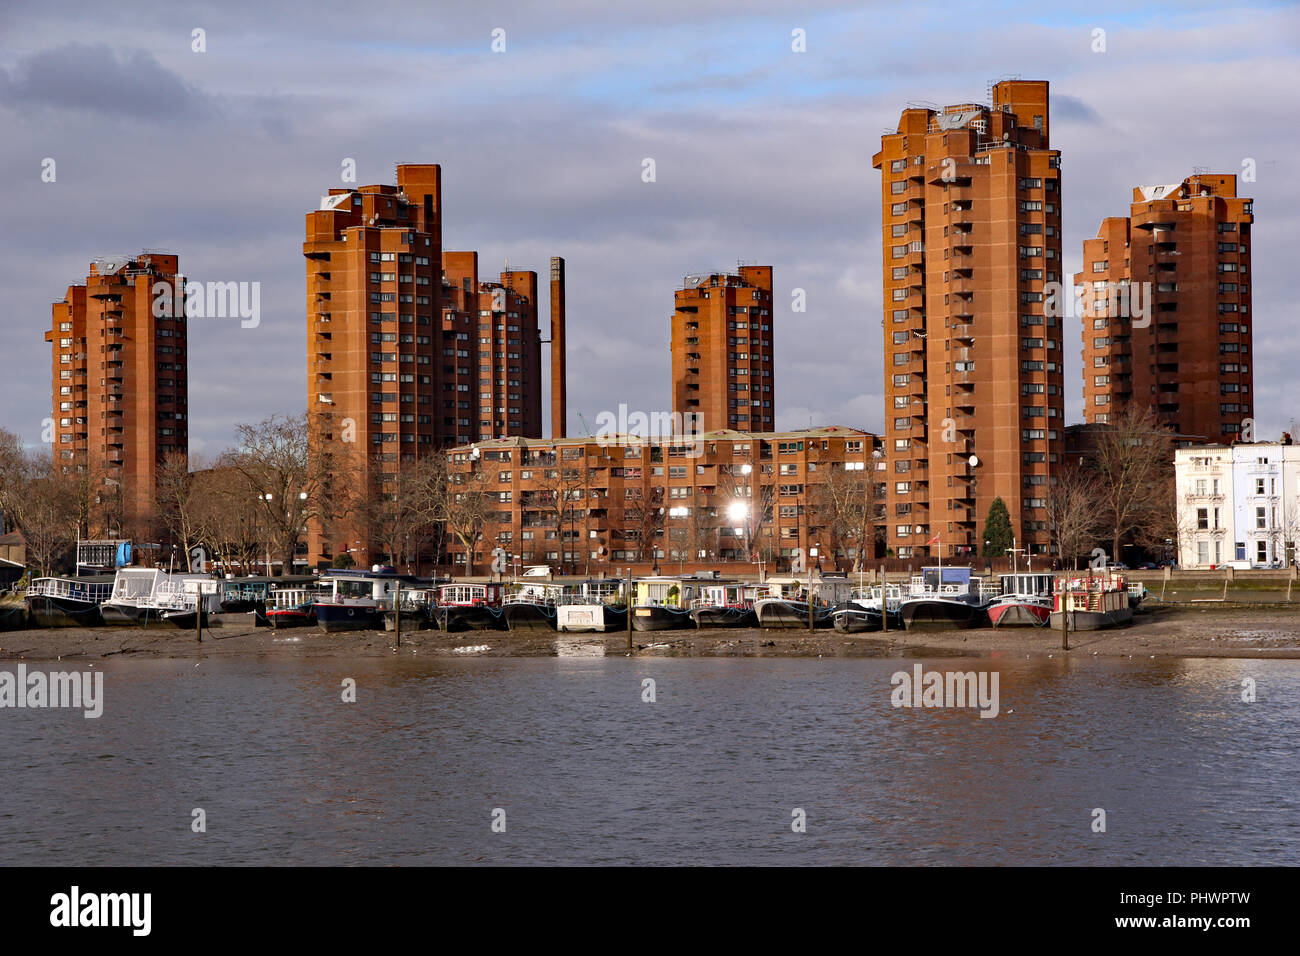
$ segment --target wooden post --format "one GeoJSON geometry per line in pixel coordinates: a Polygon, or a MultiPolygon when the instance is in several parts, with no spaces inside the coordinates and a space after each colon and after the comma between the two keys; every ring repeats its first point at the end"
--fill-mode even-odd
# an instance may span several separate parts
{"type": "Polygon", "coordinates": [[[630,565],[627,570],[625,594],[627,641],[627,648],[630,653],[633,649],[633,579],[630,565]]]}
{"type": "Polygon", "coordinates": [[[202,639],[202,619],[204,600],[204,595],[202,592],[202,581],[198,584],[200,590],[196,597],[196,640],[201,643],[202,639]]]}
{"type": "Polygon", "coordinates": [[[400,615],[401,609],[400,605],[401,585],[401,581],[395,582],[394,601],[394,630],[396,638],[396,644],[400,649],[401,643],[401,619],[400,615]]]}
{"type": "Polygon", "coordinates": [[[1061,587],[1059,599],[1061,618],[1061,626],[1062,650],[1070,650],[1069,643],[1068,594],[1067,588],[1068,580],[1068,572],[1067,576],[1063,576],[1061,580],[1061,587]]]}
{"type": "Polygon", "coordinates": [[[1227,569],[1225,569],[1225,573],[1223,590],[1222,599],[1225,603],[1227,598],[1228,586],[1229,578],[1227,569]]]}
{"type": "Polygon", "coordinates": [[[888,632],[888,613],[887,590],[887,573],[883,562],[880,566],[880,577],[882,598],[881,602],[882,624],[882,632],[888,632]]]}
{"type": "Polygon", "coordinates": [[[812,588],[812,568],[808,569],[807,587],[808,619],[808,631],[811,633],[814,629],[814,610],[812,588]]]}

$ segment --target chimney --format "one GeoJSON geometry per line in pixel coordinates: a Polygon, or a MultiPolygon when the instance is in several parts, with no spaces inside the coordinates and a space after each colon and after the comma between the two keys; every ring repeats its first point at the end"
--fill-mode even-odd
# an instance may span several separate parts
{"type": "Polygon", "coordinates": [[[551,291],[550,308],[551,334],[551,396],[552,438],[566,438],[567,410],[565,340],[565,263],[562,257],[550,257],[550,287],[551,291]]]}

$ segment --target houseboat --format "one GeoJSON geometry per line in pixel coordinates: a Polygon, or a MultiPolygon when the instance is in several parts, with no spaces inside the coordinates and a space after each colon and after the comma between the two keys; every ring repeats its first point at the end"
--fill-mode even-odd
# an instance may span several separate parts
{"type": "Polygon", "coordinates": [[[447,584],[436,589],[436,603],[430,606],[431,619],[440,630],[452,632],[473,629],[498,630],[507,627],[502,611],[504,588],[503,584],[491,583],[487,584],[447,584]]]}
{"type": "Polygon", "coordinates": [[[990,624],[995,628],[1014,627],[1040,627],[1048,625],[1053,605],[1053,591],[1055,576],[1049,573],[1014,573],[999,575],[1001,592],[986,608],[990,624]]]}
{"type": "Polygon", "coordinates": [[[1132,623],[1133,611],[1129,603],[1129,593],[1122,574],[1111,569],[1093,572],[1085,577],[1061,578],[1056,585],[1050,623],[1057,630],[1062,626],[1062,612],[1066,614],[1066,624],[1069,630],[1092,630],[1123,626],[1132,623]]]}
{"type": "Polygon", "coordinates": [[[238,578],[230,577],[218,583],[219,609],[222,614],[252,614],[254,626],[268,626],[267,609],[273,605],[272,595],[276,590],[286,588],[300,588],[314,583],[316,579],[309,575],[270,577],[257,576],[238,578]]]}
{"type": "Polygon", "coordinates": [[[621,582],[610,580],[585,581],[564,597],[563,602],[556,606],[556,629],[561,632],[598,632],[624,630],[627,626],[627,609],[623,598],[621,582]]]}
{"type": "Polygon", "coordinates": [[[436,629],[437,625],[431,610],[437,600],[437,588],[403,587],[395,603],[400,603],[399,607],[390,606],[383,611],[383,623],[385,631],[394,632],[400,619],[401,631],[436,629]]]}
{"type": "Polygon", "coordinates": [[[562,585],[529,582],[517,583],[502,604],[502,613],[508,630],[556,630],[557,606],[565,601],[569,589],[562,585]]]}
{"type": "Polygon", "coordinates": [[[904,593],[903,586],[891,583],[887,588],[884,612],[881,603],[881,586],[858,587],[851,592],[849,599],[836,606],[831,615],[833,628],[840,633],[862,633],[882,630],[886,624],[885,615],[889,615],[887,622],[889,629],[903,629],[903,624],[899,609],[904,593]]]}
{"type": "Polygon", "coordinates": [[[948,567],[937,566],[922,568],[920,574],[913,575],[899,609],[905,628],[912,630],[935,630],[958,629],[985,626],[988,621],[986,607],[997,593],[997,586],[986,584],[981,577],[971,575],[970,567],[948,567]]]}
{"type": "Polygon", "coordinates": [[[331,591],[318,585],[296,588],[278,588],[270,593],[270,603],[265,612],[268,623],[274,629],[285,629],[313,625],[317,623],[315,608],[316,603],[331,597],[331,591]]]}
{"type": "MultiPolygon", "coordinates": [[[[754,608],[760,627],[784,629],[807,628],[809,623],[809,605],[806,582],[795,578],[772,578],[765,583],[770,589],[769,595],[754,601],[754,608]]],[[[833,626],[833,613],[837,606],[847,599],[853,590],[847,578],[827,575],[813,582],[812,615],[814,628],[827,628],[833,626]]]]}
{"type": "Polygon", "coordinates": [[[755,601],[768,595],[770,591],[766,585],[736,583],[705,585],[701,590],[701,596],[693,602],[689,612],[691,618],[697,628],[717,628],[728,627],[749,628],[758,627],[758,619],[754,607],[755,601]]]}
{"type": "Polygon", "coordinates": [[[193,573],[170,573],[157,569],[131,567],[118,569],[114,579],[112,594],[99,608],[105,625],[117,626],[194,628],[197,616],[202,615],[202,624],[207,625],[209,615],[219,609],[216,593],[198,593],[193,584],[213,581],[210,575],[193,573]]]}
{"type": "Polygon", "coordinates": [[[78,577],[48,577],[34,579],[26,591],[31,623],[37,627],[95,627],[105,623],[99,607],[112,596],[115,575],[98,575],[78,577]]]}
{"type": "Polygon", "coordinates": [[[690,614],[690,607],[699,594],[699,584],[694,578],[658,576],[638,579],[634,583],[633,628],[638,631],[655,631],[695,626],[690,614]]]}
{"type": "Polygon", "coordinates": [[[358,630],[379,630],[383,628],[383,613],[393,605],[394,594],[399,584],[417,580],[409,576],[400,575],[392,568],[375,565],[369,571],[352,569],[338,569],[320,577],[321,584],[329,589],[329,594],[314,604],[317,627],[326,632],[358,630]]]}

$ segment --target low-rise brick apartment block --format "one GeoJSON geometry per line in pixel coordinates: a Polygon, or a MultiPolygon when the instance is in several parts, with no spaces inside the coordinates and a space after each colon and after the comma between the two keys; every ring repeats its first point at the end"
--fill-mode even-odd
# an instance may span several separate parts
{"type": "MultiPolygon", "coordinates": [[[[455,492],[486,496],[486,516],[471,560],[453,534],[447,537],[452,567],[457,574],[488,574],[496,553],[511,572],[529,565],[548,565],[558,572],[615,575],[630,567],[643,574],[657,564],[665,571],[738,567],[738,573],[789,568],[798,548],[827,570],[849,567],[863,542],[836,531],[823,490],[828,482],[855,483],[873,495],[884,463],[878,437],[852,428],[830,426],[789,432],[751,433],[723,430],[659,439],[632,438],[625,435],[538,440],[519,438],[483,441],[447,452],[455,492]]],[[[876,557],[874,521],[864,554],[876,557]]]]}

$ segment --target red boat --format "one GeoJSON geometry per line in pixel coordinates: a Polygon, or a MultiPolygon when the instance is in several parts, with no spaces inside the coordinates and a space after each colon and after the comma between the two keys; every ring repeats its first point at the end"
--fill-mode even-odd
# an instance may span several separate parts
{"type": "Polygon", "coordinates": [[[1000,576],[1002,593],[986,610],[992,627],[1041,627],[1048,624],[1053,607],[1052,591],[1054,579],[1052,574],[1014,573],[1000,576]]]}

